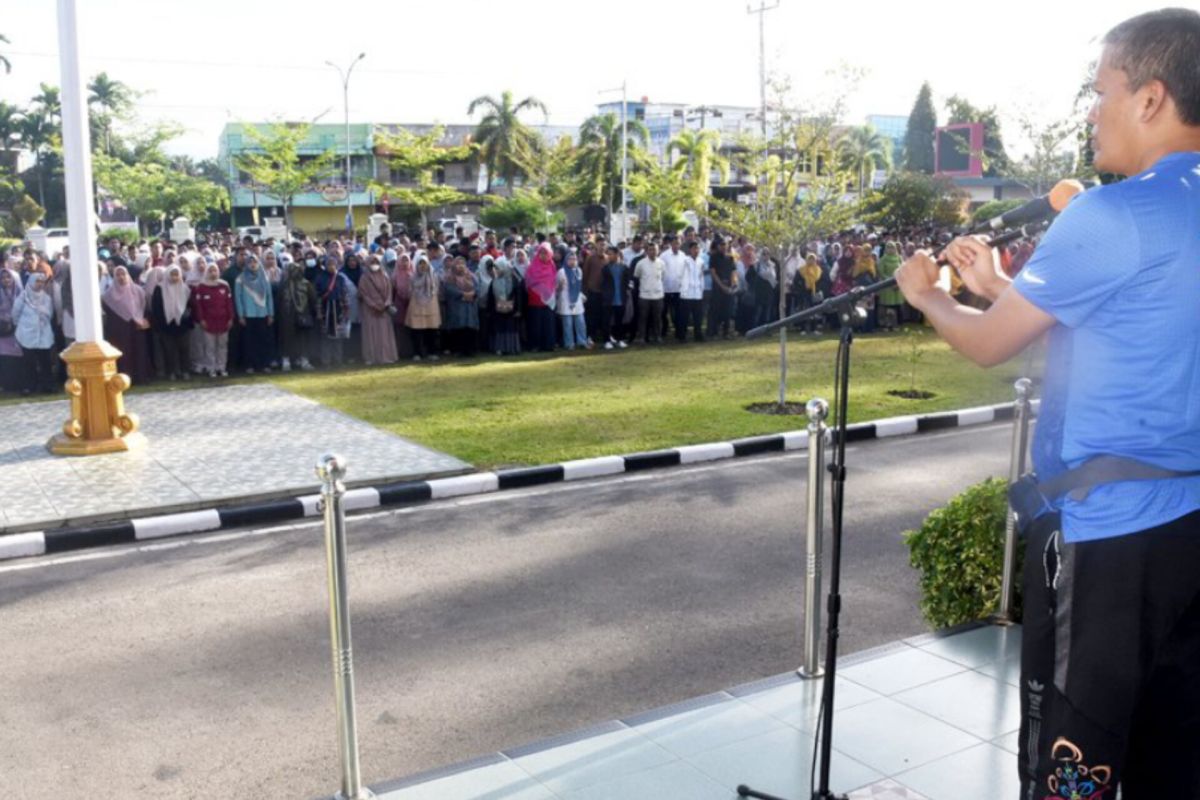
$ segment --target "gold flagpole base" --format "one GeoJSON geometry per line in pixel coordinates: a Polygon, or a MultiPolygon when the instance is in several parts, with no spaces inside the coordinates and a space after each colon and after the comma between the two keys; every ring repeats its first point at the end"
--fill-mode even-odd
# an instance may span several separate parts
{"type": "Polygon", "coordinates": [[[138,417],[125,411],[123,393],[132,384],[128,376],[117,372],[116,362],[122,353],[106,341],[74,343],[60,356],[67,365],[69,377],[64,387],[71,401],[71,417],[63,426],[62,433],[53,436],[47,443],[48,450],[56,455],[85,456],[129,451],[145,446],[145,438],[138,430],[138,417]]]}

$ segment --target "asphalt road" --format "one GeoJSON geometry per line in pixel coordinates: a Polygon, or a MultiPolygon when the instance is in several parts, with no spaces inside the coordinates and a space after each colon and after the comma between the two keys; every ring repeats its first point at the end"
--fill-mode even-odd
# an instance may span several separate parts
{"type": "MultiPolygon", "coordinates": [[[[795,669],[800,660],[805,455],[787,454],[483,496],[349,519],[353,624],[363,771],[371,784],[795,669]]],[[[222,796],[312,798],[333,794],[338,775],[321,528],[308,523],[290,529],[237,532],[23,562],[0,570],[0,795],[21,798],[208,798],[222,796]]],[[[962,487],[1007,470],[1007,424],[851,445],[844,566],[843,653],[867,648],[927,630],[917,611],[916,578],[900,535],[962,487]]]]}

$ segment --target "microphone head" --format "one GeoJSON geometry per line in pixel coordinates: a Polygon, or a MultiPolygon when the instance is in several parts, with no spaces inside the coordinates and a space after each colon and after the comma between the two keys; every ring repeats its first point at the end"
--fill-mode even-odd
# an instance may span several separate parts
{"type": "Polygon", "coordinates": [[[1075,196],[1086,190],[1080,181],[1072,179],[1065,179],[1056,184],[1047,196],[1050,206],[1057,212],[1061,212],[1075,196]]]}

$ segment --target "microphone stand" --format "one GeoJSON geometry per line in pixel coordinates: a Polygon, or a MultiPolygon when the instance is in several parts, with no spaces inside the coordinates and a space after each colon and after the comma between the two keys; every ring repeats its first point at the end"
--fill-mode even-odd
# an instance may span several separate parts
{"type": "MultiPolygon", "coordinates": [[[[848,421],[847,417],[851,347],[853,343],[853,326],[858,314],[855,304],[861,299],[897,285],[893,277],[862,287],[857,287],[813,307],[747,332],[746,338],[755,338],[784,325],[837,311],[841,325],[835,368],[835,399],[836,421],[833,457],[828,469],[831,474],[831,561],[829,590],[827,602],[827,635],[822,695],[818,720],[820,764],[819,783],[811,796],[813,800],[846,800],[846,796],[834,794],[829,787],[831,763],[835,681],[841,605],[840,584],[841,550],[843,539],[843,516],[846,478],[845,451],[848,421]]],[[[993,247],[999,247],[1042,230],[1050,224],[1048,220],[993,238],[989,243],[993,247]]],[[[739,784],[737,791],[738,796],[768,800],[784,800],[739,784]]],[[[944,250],[944,246],[933,252],[935,257],[944,250]]]]}

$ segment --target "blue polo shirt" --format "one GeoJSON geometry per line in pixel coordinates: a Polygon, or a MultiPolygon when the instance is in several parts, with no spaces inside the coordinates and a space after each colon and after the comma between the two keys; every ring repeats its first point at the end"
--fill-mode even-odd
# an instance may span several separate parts
{"type": "MultiPolygon", "coordinates": [[[[1050,335],[1039,418],[1031,453],[1035,470],[1045,480],[1100,454],[1124,456],[1176,471],[1200,470],[1200,152],[1176,152],[1161,159],[1149,169],[1122,182],[1089,190],[1076,198],[1055,222],[1013,285],[1022,296],[1058,320],[1050,335]]],[[[1098,486],[1082,501],[1058,500],[1066,541],[1088,541],[1144,531],[1200,509],[1200,477],[1120,482],[1098,486]]]]}

